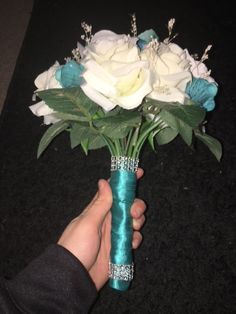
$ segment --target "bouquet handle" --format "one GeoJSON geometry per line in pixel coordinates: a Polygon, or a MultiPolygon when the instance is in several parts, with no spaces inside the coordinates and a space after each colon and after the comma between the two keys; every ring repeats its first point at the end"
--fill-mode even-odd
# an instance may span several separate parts
{"type": "Polygon", "coordinates": [[[112,190],[113,202],[111,211],[112,215],[111,242],[111,248],[109,268],[109,286],[117,290],[125,291],[128,289],[133,278],[134,269],[132,253],[132,235],[133,237],[132,218],[130,213],[130,209],[134,200],[136,192],[136,172],[138,165],[138,160],[127,157],[116,157],[112,156],[110,185],[112,190]]]}

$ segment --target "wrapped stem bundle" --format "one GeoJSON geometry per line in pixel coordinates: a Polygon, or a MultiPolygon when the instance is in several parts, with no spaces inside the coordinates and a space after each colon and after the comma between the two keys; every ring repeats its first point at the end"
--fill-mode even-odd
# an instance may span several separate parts
{"type": "Polygon", "coordinates": [[[138,160],[123,156],[117,157],[113,156],[111,160],[111,175],[110,184],[112,189],[113,203],[111,211],[112,215],[111,242],[111,248],[109,268],[110,286],[118,290],[127,290],[133,277],[134,268],[132,254],[132,236],[133,234],[132,221],[130,213],[130,209],[135,197],[136,187],[136,173],[138,165],[138,160]]]}

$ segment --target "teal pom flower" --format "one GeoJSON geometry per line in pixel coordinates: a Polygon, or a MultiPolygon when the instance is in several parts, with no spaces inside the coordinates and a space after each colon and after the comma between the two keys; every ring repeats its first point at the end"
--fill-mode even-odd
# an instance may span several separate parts
{"type": "Polygon", "coordinates": [[[137,44],[138,46],[141,50],[145,48],[144,47],[154,39],[159,40],[159,38],[156,33],[153,29],[148,29],[150,30],[147,30],[139,35],[138,36],[139,40],[138,38],[137,44]]]}
{"type": "Polygon", "coordinates": [[[72,60],[70,60],[64,65],[57,69],[55,76],[57,80],[61,85],[63,88],[80,86],[82,82],[82,78],[81,75],[84,69],[82,65],[78,64],[76,61],[72,60]]]}
{"type": "Polygon", "coordinates": [[[191,100],[198,102],[202,108],[203,107],[206,111],[211,111],[215,108],[215,104],[214,97],[216,96],[218,89],[217,85],[214,83],[210,83],[206,80],[201,78],[193,78],[193,80],[187,84],[186,91],[186,93],[190,96],[191,100]]]}

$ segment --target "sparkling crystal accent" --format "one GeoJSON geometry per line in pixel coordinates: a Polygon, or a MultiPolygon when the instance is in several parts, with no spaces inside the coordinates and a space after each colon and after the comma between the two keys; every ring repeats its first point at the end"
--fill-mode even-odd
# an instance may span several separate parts
{"type": "Polygon", "coordinates": [[[116,280],[131,281],[132,281],[134,272],[134,266],[133,262],[131,265],[126,265],[114,264],[110,262],[109,263],[109,278],[116,280]]]}
{"type": "Polygon", "coordinates": [[[111,159],[111,171],[122,170],[130,171],[132,172],[136,172],[138,168],[139,159],[137,158],[133,158],[125,156],[112,156],[111,159]]]}

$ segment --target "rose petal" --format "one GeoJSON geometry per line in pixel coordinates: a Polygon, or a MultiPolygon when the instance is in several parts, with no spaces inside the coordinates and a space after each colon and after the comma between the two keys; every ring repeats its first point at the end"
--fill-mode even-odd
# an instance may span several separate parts
{"type": "Polygon", "coordinates": [[[48,114],[50,115],[45,115],[44,118],[44,124],[46,125],[53,124],[60,121],[61,120],[54,116],[56,115],[53,114],[48,114]]]}
{"type": "Polygon", "coordinates": [[[55,73],[56,71],[59,67],[60,66],[58,62],[56,62],[53,66],[48,69],[50,70],[45,71],[39,75],[38,76],[35,80],[34,82],[38,90],[43,90],[51,88],[61,88],[61,86],[59,82],[55,79],[55,73]]]}
{"type": "Polygon", "coordinates": [[[198,78],[202,78],[206,80],[210,83],[213,82],[217,84],[214,79],[210,76],[210,73],[208,69],[204,63],[199,61],[200,60],[195,60],[189,53],[187,49],[185,49],[186,56],[190,63],[191,67],[190,69],[194,77],[198,78]]]}
{"type": "Polygon", "coordinates": [[[140,86],[136,90],[129,94],[130,95],[120,97],[118,98],[119,104],[122,108],[129,110],[138,107],[142,102],[144,97],[151,92],[152,89],[151,82],[150,78],[151,74],[149,71],[145,71],[147,72],[142,75],[146,77],[142,80],[141,76],[140,78],[141,82],[135,82],[140,86]]]}
{"type": "Polygon", "coordinates": [[[59,119],[54,115],[54,111],[50,108],[48,107],[44,101],[41,101],[33,105],[29,106],[30,110],[37,116],[44,116],[44,124],[46,125],[53,124],[61,120],[59,119]]]}
{"type": "Polygon", "coordinates": [[[41,101],[33,105],[29,106],[30,110],[37,116],[41,116],[53,113],[54,111],[50,108],[48,107],[44,101],[41,101]]]}
{"type": "Polygon", "coordinates": [[[93,88],[89,85],[88,84],[85,84],[81,85],[81,88],[88,97],[104,109],[104,110],[109,111],[113,109],[117,104],[116,104],[98,92],[93,88]]]}
{"type": "Polygon", "coordinates": [[[178,45],[173,43],[169,43],[168,45],[172,53],[179,55],[177,56],[182,56],[183,54],[184,58],[186,58],[185,51],[178,45]]]}
{"type": "Polygon", "coordinates": [[[182,72],[168,75],[161,75],[160,78],[160,85],[166,85],[170,86],[177,87],[183,91],[185,91],[186,87],[186,85],[192,78],[191,73],[187,71],[182,72]]]}
{"type": "Polygon", "coordinates": [[[149,97],[156,100],[167,102],[178,102],[183,104],[185,99],[185,93],[184,93],[177,88],[168,86],[167,88],[166,86],[166,91],[163,87],[163,91],[162,92],[160,88],[160,92],[157,91],[159,90],[156,90],[150,93],[148,96],[149,97]],[[165,90],[165,93],[164,91],[165,90]]]}

